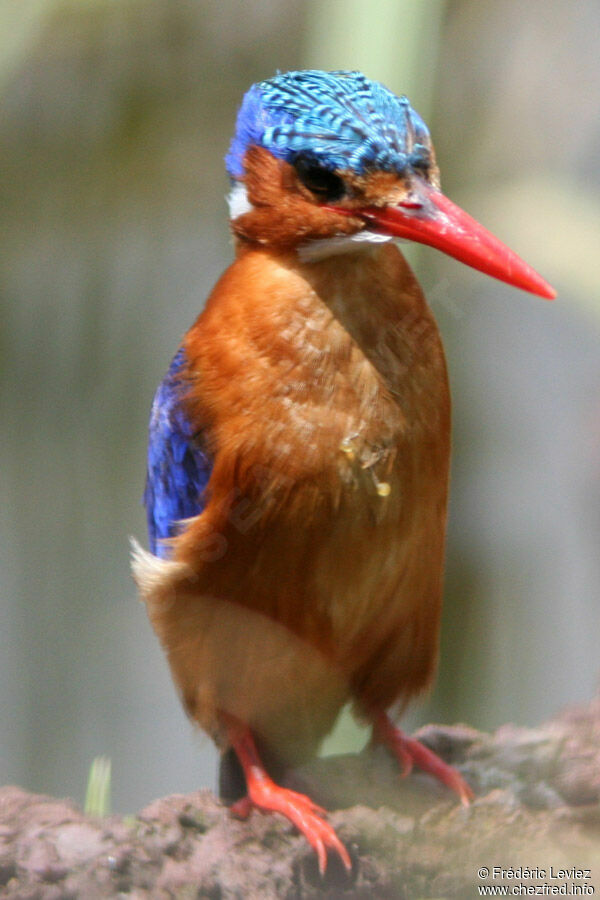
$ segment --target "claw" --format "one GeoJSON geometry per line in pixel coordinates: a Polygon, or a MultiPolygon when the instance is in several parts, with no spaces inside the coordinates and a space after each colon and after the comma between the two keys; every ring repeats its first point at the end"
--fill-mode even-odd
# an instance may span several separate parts
{"type": "Polygon", "coordinates": [[[263,812],[270,811],[281,813],[296,826],[316,852],[318,859],[319,870],[322,875],[325,873],[327,864],[327,849],[337,852],[347,870],[351,871],[351,861],[346,849],[337,836],[332,826],[322,818],[324,812],[306,796],[277,785],[267,777],[249,786],[249,793],[245,800],[252,806],[263,812]]]}
{"type": "Polygon", "coordinates": [[[253,808],[252,802],[249,796],[245,796],[230,806],[230,813],[236,817],[242,819],[248,818],[253,808]]]}
{"type": "Polygon", "coordinates": [[[408,774],[414,764],[423,771],[431,775],[458,794],[463,806],[468,806],[474,795],[472,790],[456,769],[446,763],[432,751],[418,741],[405,735],[399,728],[394,725],[386,714],[382,713],[377,716],[374,722],[373,737],[390,749],[399,761],[402,767],[402,776],[408,774]]]}
{"type": "Polygon", "coordinates": [[[277,812],[285,816],[304,836],[317,855],[319,871],[324,876],[327,864],[327,849],[336,852],[341,859],[347,871],[351,871],[352,865],[348,852],[337,836],[334,829],[324,818],[326,811],[304,795],[278,785],[269,777],[260,761],[252,735],[248,728],[237,724],[229,729],[230,740],[243,768],[246,779],[248,794],[231,807],[231,812],[241,818],[246,818],[253,808],[263,812],[277,812]]]}

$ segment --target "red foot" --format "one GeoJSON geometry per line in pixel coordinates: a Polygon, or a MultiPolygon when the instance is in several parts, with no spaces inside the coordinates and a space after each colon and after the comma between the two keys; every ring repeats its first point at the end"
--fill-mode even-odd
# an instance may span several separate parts
{"type": "Polygon", "coordinates": [[[325,874],[327,862],[327,848],[337,852],[347,870],[351,871],[351,861],[346,849],[337,836],[332,826],[323,819],[327,812],[304,795],[276,785],[267,774],[260,761],[250,730],[242,725],[230,729],[230,741],[238,756],[246,777],[248,795],[231,807],[231,813],[245,819],[254,808],[264,812],[268,811],[279,812],[291,821],[305,837],[317,854],[320,874],[325,874]]]}
{"type": "Polygon", "coordinates": [[[405,735],[398,727],[394,725],[385,713],[380,713],[375,720],[373,728],[373,739],[377,740],[388,747],[400,762],[403,777],[409,774],[414,765],[436,778],[452,790],[458,794],[463,805],[467,807],[474,796],[472,789],[455,769],[418,741],[405,735]]]}

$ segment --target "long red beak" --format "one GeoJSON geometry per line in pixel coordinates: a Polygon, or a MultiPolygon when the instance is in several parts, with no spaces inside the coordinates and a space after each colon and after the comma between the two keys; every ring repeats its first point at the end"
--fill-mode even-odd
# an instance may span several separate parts
{"type": "MultiPolygon", "coordinates": [[[[474,268],[509,284],[548,299],[553,299],[557,293],[538,273],[476,221],[439,191],[420,179],[415,179],[414,186],[408,198],[395,207],[364,207],[358,213],[372,230],[432,246],[474,268]]],[[[355,215],[358,212],[332,207],[338,211],[355,215]]]]}

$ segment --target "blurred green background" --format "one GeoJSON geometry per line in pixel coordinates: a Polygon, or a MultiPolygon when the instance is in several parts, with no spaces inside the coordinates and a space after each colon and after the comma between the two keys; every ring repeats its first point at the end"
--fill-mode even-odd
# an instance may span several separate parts
{"type": "MultiPolygon", "coordinates": [[[[410,98],[433,130],[445,191],[538,268],[560,291],[552,304],[510,289],[428,249],[409,250],[444,333],[454,394],[454,459],[442,660],[436,690],[406,721],[463,721],[488,730],[508,720],[533,725],[569,702],[586,700],[595,692],[598,667],[600,536],[600,63],[597,46],[600,12],[598,0],[405,0],[370,1],[220,0],[3,0],[0,4],[0,404],[0,781],[82,800],[89,761],[100,752],[112,758],[115,809],[133,812],[158,795],[214,784],[215,752],[187,723],[129,574],[128,535],[145,538],[142,495],[147,417],[153,393],[179,341],[232,255],[224,198],[228,187],[222,163],[242,93],[255,81],[291,68],[359,68],[410,98]]],[[[343,726],[326,749],[358,746],[365,737],[343,726]]]]}

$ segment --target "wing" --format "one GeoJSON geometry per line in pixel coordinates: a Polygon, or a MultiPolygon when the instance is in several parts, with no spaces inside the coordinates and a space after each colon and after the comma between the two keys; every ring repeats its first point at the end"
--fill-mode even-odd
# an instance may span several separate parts
{"type": "Polygon", "coordinates": [[[160,557],[169,556],[169,548],[163,541],[178,534],[182,529],[181,520],[198,515],[204,507],[203,494],[212,470],[212,460],[206,450],[203,433],[189,421],[182,400],[185,388],[184,371],[186,362],[184,349],[180,348],[172,361],[169,369],[155,395],[150,419],[146,485],[144,495],[151,552],[160,557]]]}

